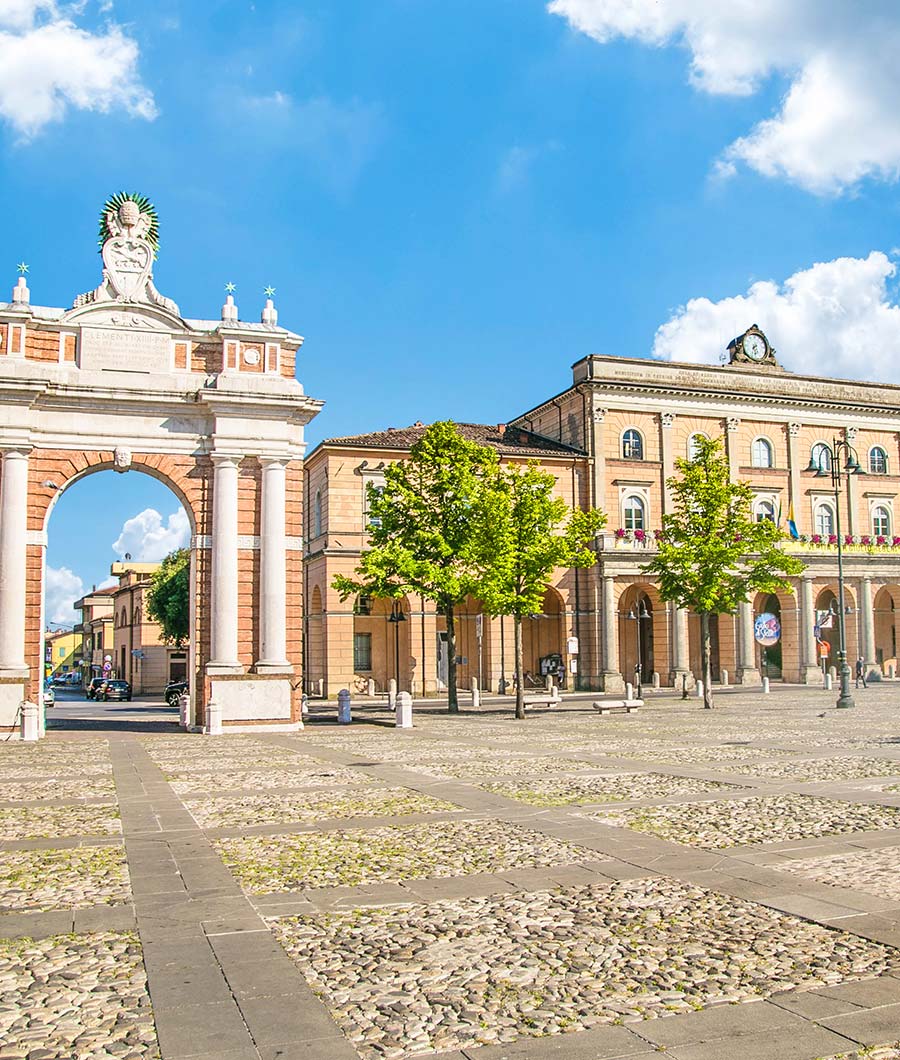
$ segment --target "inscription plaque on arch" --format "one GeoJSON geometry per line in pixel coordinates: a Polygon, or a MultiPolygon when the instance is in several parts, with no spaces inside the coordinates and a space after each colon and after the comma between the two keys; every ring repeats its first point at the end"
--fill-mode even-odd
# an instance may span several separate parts
{"type": "Polygon", "coordinates": [[[84,326],[81,331],[80,348],[80,368],[88,370],[109,370],[147,373],[171,371],[171,340],[168,334],[153,331],[121,328],[105,328],[84,326]]]}

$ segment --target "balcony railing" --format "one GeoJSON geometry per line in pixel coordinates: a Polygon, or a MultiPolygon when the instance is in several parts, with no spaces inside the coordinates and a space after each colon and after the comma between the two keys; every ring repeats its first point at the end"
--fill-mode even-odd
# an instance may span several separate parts
{"type": "MultiPolygon", "coordinates": [[[[599,550],[631,552],[643,554],[656,551],[659,531],[619,529],[600,532],[597,539],[599,550]]],[[[844,534],[842,540],[842,547],[846,554],[867,554],[900,553],[900,535],[856,535],[844,534]]],[[[785,535],[782,545],[786,552],[807,554],[837,551],[837,535],[802,535],[797,540],[785,535]]]]}

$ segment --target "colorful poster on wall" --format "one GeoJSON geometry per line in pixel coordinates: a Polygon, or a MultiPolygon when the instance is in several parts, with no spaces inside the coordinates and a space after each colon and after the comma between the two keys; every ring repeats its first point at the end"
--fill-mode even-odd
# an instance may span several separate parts
{"type": "Polygon", "coordinates": [[[754,627],[754,635],[756,642],[765,648],[772,647],[779,641],[781,634],[780,622],[777,616],[771,613],[764,613],[756,616],[754,627]]]}

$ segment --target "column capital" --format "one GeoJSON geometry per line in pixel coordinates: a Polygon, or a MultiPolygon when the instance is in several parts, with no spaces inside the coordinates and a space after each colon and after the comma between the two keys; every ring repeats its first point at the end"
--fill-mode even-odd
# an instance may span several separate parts
{"type": "Polygon", "coordinates": [[[741,422],[741,418],[734,416],[726,417],[726,427],[728,432],[735,432],[740,428],[741,422]]]}
{"type": "Polygon", "coordinates": [[[238,467],[240,463],[244,458],[244,454],[221,452],[212,452],[209,454],[211,460],[216,467],[229,466],[238,467]]]}
{"type": "Polygon", "coordinates": [[[21,444],[0,442],[0,453],[3,459],[27,459],[32,451],[33,446],[27,443],[21,444]]]}
{"type": "Polygon", "coordinates": [[[663,428],[667,429],[671,429],[674,425],[675,414],[671,412],[660,413],[660,423],[663,428]]]}
{"type": "Polygon", "coordinates": [[[799,435],[801,428],[801,423],[797,422],[790,422],[788,425],[789,437],[794,438],[799,435]]]}
{"type": "Polygon", "coordinates": [[[593,422],[598,424],[603,422],[607,414],[608,410],[601,407],[593,407],[592,414],[593,422]]]}
{"type": "Polygon", "coordinates": [[[286,467],[291,461],[293,457],[286,455],[261,455],[256,458],[263,469],[272,466],[277,466],[286,467]]]}

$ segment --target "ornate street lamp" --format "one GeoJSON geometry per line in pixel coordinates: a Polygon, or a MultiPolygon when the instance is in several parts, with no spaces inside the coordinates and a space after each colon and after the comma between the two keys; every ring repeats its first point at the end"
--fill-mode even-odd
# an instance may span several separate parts
{"type": "Polygon", "coordinates": [[[812,453],[806,471],[812,473],[818,478],[831,478],[832,488],[829,492],[833,493],[835,500],[835,522],[838,554],[838,596],[840,693],[836,705],[839,710],[856,706],[850,691],[850,668],[847,660],[845,620],[846,612],[843,564],[843,545],[840,518],[840,500],[845,476],[866,474],[859,463],[856,451],[850,443],[843,439],[834,438],[831,446],[821,442],[812,453]],[[823,458],[827,452],[829,467],[823,467],[823,458]],[[843,468],[840,462],[843,457],[843,468]]]}
{"type": "Polygon", "coordinates": [[[638,609],[636,613],[633,607],[625,616],[627,620],[635,621],[637,638],[637,663],[635,667],[636,685],[636,690],[635,694],[637,699],[642,698],[642,644],[641,621],[652,619],[652,615],[647,611],[643,597],[638,600],[638,609]]]}
{"type": "Polygon", "coordinates": [[[397,690],[400,691],[399,650],[399,633],[400,623],[405,622],[406,617],[402,610],[402,607],[399,600],[392,601],[392,611],[387,621],[394,625],[395,653],[395,676],[397,684],[397,690]]]}

